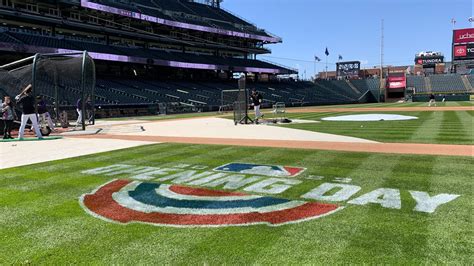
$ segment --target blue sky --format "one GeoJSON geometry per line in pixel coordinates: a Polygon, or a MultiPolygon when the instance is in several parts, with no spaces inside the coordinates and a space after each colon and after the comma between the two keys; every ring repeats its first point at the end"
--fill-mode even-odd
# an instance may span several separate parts
{"type": "MultiPolygon", "coordinates": [[[[312,61],[315,54],[323,60],[317,65],[317,71],[323,71],[325,66],[325,58],[324,51],[327,45],[330,53],[328,61],[333,63],[337,61],[339,53],[345,60],[358,60],[362,62],[364,67],[369,68],[380,64],[380,50],[381,20],[384,19],[385,31],[385,63],[392,65],[408,65],[413,64],[415,54],[421,51],[438,51],[443,52],[447,60],[451,60],[452,18],[456,20],[456,28],[472,27],[468,20],[474,12],[472,0],[311,0],[224,0],[223,4],[224,8],[277,35],[283,38],[283,43],[268,46],[272,51],[271,55],[258,57],[299,69],[302,76],[305,70],[308,78],[313,74],[314,65],[312,61]],[[299,59],[290,60],[279,58],[299,59]]],[[[329,69],[335,69],[335,64],[329,64],[329,69]]]]}

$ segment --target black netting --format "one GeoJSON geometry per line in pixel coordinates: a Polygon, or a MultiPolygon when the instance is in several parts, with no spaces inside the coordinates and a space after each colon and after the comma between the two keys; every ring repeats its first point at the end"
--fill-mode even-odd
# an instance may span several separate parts
{"type": "Polygon", "coordinates": [[[76,109],[76,105],[79,99],[85,99],[84,104],[86,107],[86,123],[94,114],[94,108],[95,68],[94,63],[91,57],[82,54],[68,55],[57,55],[37,55],[35,61],[34,57],[3,66],[0,70],[0,88],[4,94],[14,97],[20,93],[29,84],[33,84],[33,94],[36,96],[41,96],[46,103],[50,114],[57,123],[65,126],[64,121],[59,121],[61,116],[69,117],[68,121],[73,121],[77,118],[76,109]]]}
{"type": "Polygon", "coordinates": [[[238,83],[239,89],[236,95],[236,98],[234,104],[234,121],[236,124],[242,122],[247,123],[248,121],[248,97],[245,78],[241,78],[238,83]]]}
{"type": "Polygon", "coordinates": [[[14,96],[20,93],[22,89],[31,83],[31,71],[32,73],[31,65],[27,65],[18,68],[12,71],[8,71],[0,68],[0,87],[4,92],[6,94],[10,96],[14,96]]]}

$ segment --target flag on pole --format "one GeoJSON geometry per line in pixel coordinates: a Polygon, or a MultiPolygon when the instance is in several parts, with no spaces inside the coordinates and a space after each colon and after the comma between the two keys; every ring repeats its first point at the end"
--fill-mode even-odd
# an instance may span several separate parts
{"type": "Polygon", "coordinates": [[[329,56],[329,52],[327,47],[326,46],[325,55],[328,56],[329,56]]]}

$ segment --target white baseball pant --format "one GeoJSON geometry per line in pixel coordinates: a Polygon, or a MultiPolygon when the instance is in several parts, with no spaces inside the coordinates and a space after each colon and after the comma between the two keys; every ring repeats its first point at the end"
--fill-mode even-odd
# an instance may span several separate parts
{"type": "Polygon", "coordinates": [[[24,131],[28,120],[30,120],[35,131],[36,135],[38,138],[42,138],[42,136],[38,123],[37,116],[34,112],[34,114],[22,114],[21,119],[21,123],[19,131],[19,139],[22,139],[24,136],[24,131]]]}

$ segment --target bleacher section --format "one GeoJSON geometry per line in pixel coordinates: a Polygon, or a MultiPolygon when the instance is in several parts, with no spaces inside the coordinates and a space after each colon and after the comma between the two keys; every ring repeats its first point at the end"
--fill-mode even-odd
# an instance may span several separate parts
{"type": "MultiPolygon", "coordinates": [[[[466,87],[462,80],[462,76],[455,74],[445,74],[443,75],[432,75],[427,77],[419,76],[407,76],[407,87],[411,87],[415,88],[415,94],[431,93],[467,93],[471,91],[466,87]],[[427,88],[430,87],[426,84],[425,77],[431,85],[431,91],[427,88]]],[[[472,86],[474,80],[471,75],[467,77],[472,86]]]]}
{"type": "MultiPolygon", "coordinates": [[[[151,104],[177,102],[177,103],[215,110],[221,105],[221,92],[224,90],[235,90],[237,87],[236,82],[214,82],[154,81],[122,80],[97,80],[97,87],[96,94],[116,104],[151,104]]],[[[354,93],[351,89],[344,86],[345,81],[325,81],[324,84],[315,84],[311,82],[291,82],[269,83],[249,83],[247,88],[251,89],[255,88],[263,94],[266,104],[270,105],[276,102],[284,102],[289,105],[294,106],[321,104],[327,104],[350,103],[358,102],[363,93],[354,93]],[[348,95],[349,90],[352,92],[348,95]]],[[[107,105],[108,103],[97,100],[97,104],[103,104],[107,105]]]]}
{"type": "Polygon", "coordinates": [[[180,0],[164,0],[148,1],[146,0],[130,1],[131,4],[123,4],[117,1],[109,0],[96,0],[95,2],[105,5],[144,14],[164,19],[194,24],[223,29],[257,34],[270,37],[270,35],[263,30],[259,29],[250,23],[233,15],[222,9],[216,8],[206,5],[180,0]]]}
{"type": "Polygon", "coordinates": [[[163,60],[167,61],[215,65],[224,66],[230,68],[250,68],[273,69],[277,69],[284,73],[290,73],[293,71],[267,62],[257,60],[245,59],[194,54],[190,53],[184,53],[172,52],[160,50],[107,45],[103,43],[84,40],[75,40],[67,39],[63,36],[55,36],[57,37],[14,32],[7,32],[6,29],[0,30],[0,42],[13,43],[18,46],[20,44],[38,47],[63,48],[64,49],[94,52],[106,54],[123,55],[134,57],[139,57],[144,59],[163,60]]]}
{"type": "Polygon", "coordinates": [[[428,92],[427,87],[424,80],[424,77],[420,76],[407,76],[407,87],[411,87],[415,88],[415,92],[418,93],[426,93],[428,92]]]}
{"type": "MultiPolygon", "coordinates": [[[[237,86],[236,82],[216,82],[166,81],[118,80],[113,81],[100,79],[97,83],[96,95],[101,97],[97,99],[97,104],[101,104],[106,105],[111,103],[118,104],[148,104],[169,103],[174,102],[186,105],[193,106],[210,110],[217,110],[221,104],[226,104],[221,102],[221,92],[224,90],[235,90],[237,86]]],[[[309,82],[252,83],[248,83],[248,88],[251,89],[255,88],[263,94],[266,106],[270,106],[276,102],[284,102],[290,106],[317,105],[327,104],[356,103],[359,99],[367,90],[367,87],[364,93],[354,93],[351,89],[344,86],[345,81],[326,81],[322,84],[309,82]],[[350,89],[352,93],[348,93],[350,89]]]]}
{"type": "MultiPolygon", "coordinates": [[[[199,81],[160,81],[133,79],[98,79],[96,85],[96,105],[154,105],[162,103],[173,103],[195,107],[205,110],[217,110],[222,104],[231,104],[221,102],[221,91],[237,89],[237,83],[233,81],[209,81],[205,82],[199,81]]],[[[363,103],[367,101],[367,94],[377,100],[379,96],[379,79],[367,79],[363,80],[320,80],[315,83],[302,81],[298,82],[289,81],[281,82],[260,82],[256,83],[248,82],[246,87],[250,90],[254,88],[261,92],[264,97],[264,103],[267,107],[277,102],[284,102],[289,106],[300,106],[334,104],[363,103]]],[[[459,92],[467,92],[459,76],[451,75],[430,76],[433,86],[434,93],[459,92]]],[[[408,86],[423,88],[424,77],[413,76],[408,79],[408,86]]],[[[71,97],[64,104],[74,103],[79,94],[71,91],[71,97]]],[[[470,83],[474,81],[473,76],[468,76],[470,83]]],[[[418,89],[416,93],[427,93],[418,89]]]]}
{"type": "MultiPolygon", "coordinates": [[[[157,105],[161,103],[174,103],[198,108],[202,110],[218,110],[220,105],[227,104],[221,102],[221,91],[237,89],[237,82],[203,82],[181,81],[150,81],[133,79],[98,79],[96,83],[95,100],[97,106],[146,106],[157,105]]],[[[327,81],[315,83],[311,82],[289,82],[248,83],[248,89],[257,89],[264,97],[264,106],[268,107],[277,102],[284,102],[289,106],[297,106],[352,103],[357,103],[362,95],[366,92],[356,93],[348,87],[346,81],[327,81]]],[[[60,85],[60,89],[68,92],[59,104],[72,106],[81,96],[80,92],[60,85]]],[[[53,95],[43,95],[48,99],[53,95]]],[[[49,91],[43,88],[42,91],[49,91]]]]}
{"type": "Polygon", "coordinates": [[[380,97],[380,79],[361,79],[359,80],[353,80],[349,81],[360,91],[363,92],[369,90],[375,98],[375,99],[379,99],[380,97]]]}
{"type": "Polygon", "coordinates": [[[433,93],[434,92],[466,92],[467,90],[464,85],[463,83],[460,75],[450,74],[448,75],[434,75],[430,77],[431,84],[433,93]]]}

